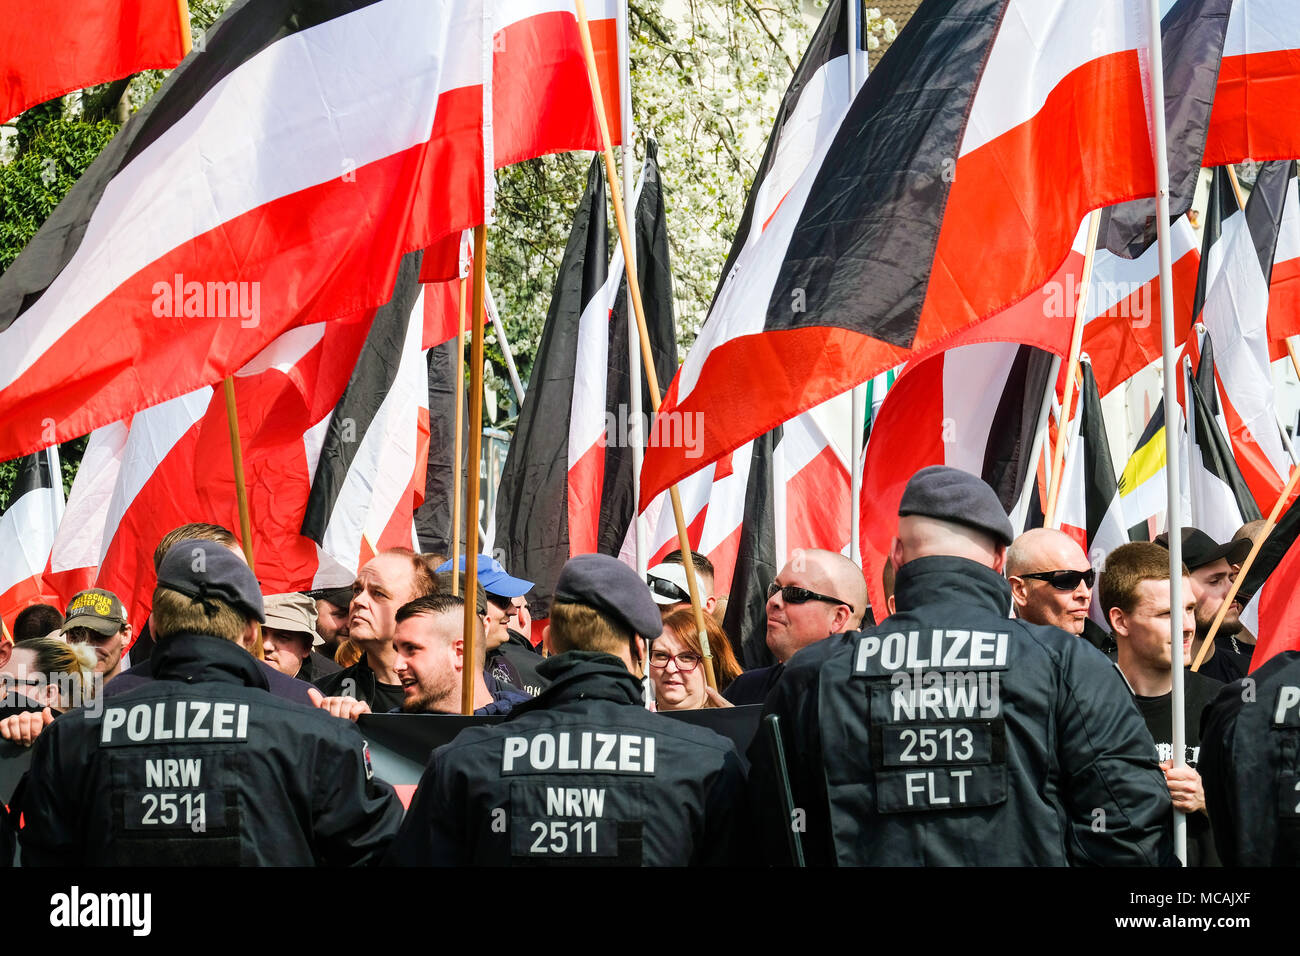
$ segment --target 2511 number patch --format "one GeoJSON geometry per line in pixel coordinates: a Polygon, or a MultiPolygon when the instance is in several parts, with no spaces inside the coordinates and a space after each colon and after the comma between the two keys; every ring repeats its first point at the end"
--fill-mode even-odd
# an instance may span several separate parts
{"type": "MultiPolygon", "coordinates": [[[[527,849],[527,855],[572,856],[615,856],[617,851],[616,823],[611,820],[536,820],[528,823],[528,835],[532,838],[527,849]]],[[[511,848],[518,855],[518,846],[511,848]]]]}
{"type": "Polygon", "coordinates": [[[156,791],[125,793],[124,820],[126,828],[150,830],[165,829],[194,832],[223,828],[225,820],[225,794],[221,791],[156,791]]]}

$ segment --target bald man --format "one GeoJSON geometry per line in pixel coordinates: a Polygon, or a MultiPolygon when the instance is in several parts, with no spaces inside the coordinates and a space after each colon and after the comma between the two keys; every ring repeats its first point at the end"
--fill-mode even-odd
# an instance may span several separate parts
{"type": "Polygon", "coordinates": [[[1007,550],[1006,573],[1011,589],[1014,610],[1017,617],[1030,623],[1055,626],[1076,635],[1082,635],[1092,599],[1095,572],[1083,550],[1074,539],[1057,530],[1039,528],[1026,532],[1016,539],[1007,550]]]}
{"type": "Polygon", "coordinates": [[[797,550],[768,588],[766,641],[778,664],[749,671],[736,679],[727,689],[726,699],[735,704],[761,703],[783,672],[785,662],[801,649],[833,635],[860,627],[868,601],[866,583],[861,571],[851,560],[837,553],[818,549],[797,550]]]}

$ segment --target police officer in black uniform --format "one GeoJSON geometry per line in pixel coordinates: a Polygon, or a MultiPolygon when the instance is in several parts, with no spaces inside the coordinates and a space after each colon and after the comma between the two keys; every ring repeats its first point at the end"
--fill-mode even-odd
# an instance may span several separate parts
{"type": "Polygon", "coordinates": [[[56,719],[37,739],[23,809],[26,824],[19,837],[25,865],[270,865],[357,864],[375,861],[383,855],[400,823],[401,807],[391,787],[373,778],[365,745],[355,726],[316,709],[272,696],[256,660],[238,643],[264,617],[262,597],[251,569],[222,545],[189,538],[171,547],[159,569],[152,616],[157,646],[151,658],[154,680],[103,702],[101,708],[72,711],[56,719]]]}
{"type": "Polygon", "coordinates": [[[407,865],[679,865],[729,862],[743,789],[743,765],[730,739],[644,710],[640,675],[646,659],[646,642],[661,634],[661,617],[645,583],[632,569],[611,557],[593,554],[571,558],[557,580],[546,641],[555,653],[537,668],[552,684],[536,698],[517,706],[503,724],[467,730],[433,754],[392,850],[391,862],[407,865]]]}
{"type": "Polygon", "coordinates": [[[983,865],[1156,864],[1172,860],[1172,808],[1150,736],[1109,660],[1088,643],[1060,629],[1011,620],[1009,586],[1001,573],[1013,532],[995,492],[975,475],[939,465],[921,470],[910,480],[901,499],[899,531],[891,555],[896,568],[896,613],[875,627],[834,637],[798,652],[765,702],[765,712],[779,717],[793,792],[793,811],[784,811],[769,741],[761,734],[750,747],[750,789],[767,862],[787,863],[790,829],[800,832],[807,861],[817,865],[983,865]]]}
{"type": "Polygon", "coordinates": [[[1228,866],[1294,866],[1300,863],[1300,651],[1284,651],[1269,659],[1246,678],[1225,685],[1202,715],[1200,766],[1208,810],[1220,859],[1228,866]]]}

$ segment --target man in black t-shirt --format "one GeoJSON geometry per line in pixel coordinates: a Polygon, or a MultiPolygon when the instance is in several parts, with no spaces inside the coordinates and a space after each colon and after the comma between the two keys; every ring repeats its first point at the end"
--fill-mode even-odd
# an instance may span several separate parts
{"type": "MultiPolygon", "coordinates": [[[[1199,761],[1201,711],[1214,699],[1222,682],[1188,670],[1184,672],[1185,767],[1174,767],[1172,696],[1173,679],[1169,621],[1170,607],[1169,556],[1167,550],[1154,544],[1133,543],[1117,548],[1108,555],[1100,583],[1101,601],[1117,642],[1117,666],[1126,683],[1154,741],[1175,808],[1188,814],[1188,864],[1193,866],[1218,865],[1207,815],[1202,781],[1196,768],[1199,761]]],[[[1184,567],[1183,600],[1184,661],[1189,659],[1195,623],[1196,599],[1184,567]]]]}

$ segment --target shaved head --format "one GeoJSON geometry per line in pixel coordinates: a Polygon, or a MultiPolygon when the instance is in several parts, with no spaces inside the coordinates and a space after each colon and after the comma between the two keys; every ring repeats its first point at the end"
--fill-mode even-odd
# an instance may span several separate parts
{"type": "Polygon", "coordinates": [[[814,592],[820,597],[803,600],[792,599],[787,601],[782,591],[774,592],[767,601],[767,644],[779,661],[787,660],[800,649],[834,634],[854,629],[860,625],[868,601],[865,580],[860,569],[850,560],[837,553],[816,549],[798,549],[776,577],[776,585],[814,592]]]}
{"type": "Polygon", "coordinates": [[[1076,575],[1072,581],[1067,577],[1063,588],[1049,581],[1026,576],[1049,572],[1087,572],[1092,569],[1087,556],[1075,539],[1057,530],[1041,528],[1026,532],[1014,541],[1007,552],[1006,572],[1010,585],[1016,616],[1031,623],[1054,626],[1077,635],[1082,633],[1092,599],[1092,586],[1076,575]]]}
{"type": "Polygon", "coordinates": [[[1056,529],[1037,528],[1024,533],[1011,544],[1007,552],[1006,563],[1006,573],[1008,577],[1029,573],[1059,569],[1085,569],[1090,566],[1087,556],[1076,540],[1056,529]]]}
{"type": "Polygon", "coordinates": [[[899,517],[898,533],[893,543],[891,557],[896,569],[918,558],[933,556],[952,556],[966,558],[999,572],[1003,569],[1006,551],[1005,547],[991,535],[977,529],[947,521],[918,515],[899,517]]]}

